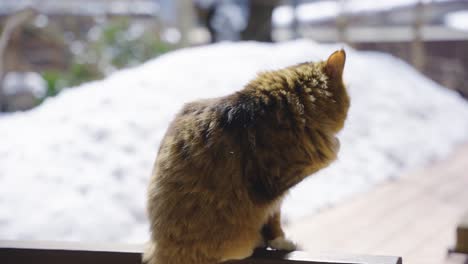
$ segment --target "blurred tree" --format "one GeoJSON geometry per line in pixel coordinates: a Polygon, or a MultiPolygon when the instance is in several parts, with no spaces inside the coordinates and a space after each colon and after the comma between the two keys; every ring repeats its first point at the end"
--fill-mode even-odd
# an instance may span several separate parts
{"type": "Polygon", "coordinates": [[[271,31],[272,33],[272,14],[275,7],[279,4],[279,0],[249,0],[249,17],[247,25],[245,29],[241,32],[241,36],[242,40],[252,40],[264,42],[271,42],[272,40],[271,31]]]}
{"type": "Polygon", "coordinates": [[[169,44],[161,41],[160,36],[152,33],[151,30],[140,24],[131,22],[130,18],[115,18],[102,25],[96,26],[95,30],[97,33],[96,39],[83,42],[83,47],[80,52],[74,54],[70,68],[66,71],[49,70],[43,72],[43,77],[46,81],[48,86],[47,96],[53,96],[59,93],[61,89],[78,85],[84,82],[99,79],[116,70],[127,67],[132,67],[171,50],[173,47],[169,44]]]}
{"type": "Polygon", "coordinates": [[[66,70],[54,69],[42,71],[42,76],[45,80],[47,85],[47,97],[57,95],[63,89],[67,87],[73,87],[85,82],[102,78],[113,71],[123,68],[132,67],[171,50],[174,46],[161,40],[159,34],[154,34],[152,28],[138,22],[132,22],[131,18],[122,17],[110,19],[90,29],[91,35],[88,31],[88,39],[84,40],[76,40],[71,43],[71,47],[77,44],[80,48],[73,52],[73,56],[71,60],[71,64],[66,70]]]}
{"type": "Polygon", "coordinates": [[[279,4],[280,0],[195,0],[195,6],[198,17],[200,23],[208,29],[211,35],[211,41],[214,42],[228,40],[228,41],[249,40],[268,42],[272,41],[271,33],[272,29],[272,17],[273,9],[279,4]]]}
{"type": "Polygon", "coordinates": [[[195,1],[195,10],[198,20],[198,21],[201,25],[206,27],[210,34],[210,42],[212,43],[216,42],[216,31],[213,26],[211,22],[215,14],[216,9],[216,5],[214,1],[205,1],[197,0],[199,1],[195,1]]]}
{"type": "Polygon", "coordinates": [[[22,25],[33,18],[37,15],[36,11],[32,9],[26,9],[14,14],[10,16],[7,20],[0,36],[0,111],[2,111],[4,103],[3,102],[3,91],[2,86],[4,77],[6,73],[4,67],[4,62],[5,52],[8,46],[11,37],[16,30],[22,25]]]}
{"type": "Polygon", "coordinates": [[[195,6],[198,17],[198,22],[207,28],[210,33],[211,38],[211,42],[226,41],[237,41],[241,39],[241,32],[246,28],[248,17],[248,6],[249,0],[195,0],[195,6]]]}

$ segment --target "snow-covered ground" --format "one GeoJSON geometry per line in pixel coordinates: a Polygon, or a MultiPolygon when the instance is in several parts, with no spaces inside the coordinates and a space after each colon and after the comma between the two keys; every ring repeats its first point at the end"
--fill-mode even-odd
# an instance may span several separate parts
{"type": "MultiPolygon", "coordinates": [[[[146,240],[148,233],[145,215],[145,198],[146,188],[159,142],[169,122],[183,103],[194,99],[225,95],[239,89],[260,70],[273,69],[304,61],[324,59],[342,45],[320,45],[303,40],[284,44],[228,43],[173,52],[136,68],[118,72],[106,79],[66,91],[32,111],[0,116],[0,239],[31,239],[142,242],[146,240]]],[[[358,52],[347,47],[348,58],[345,73],[352,101],[349,118],[341,137],[342,147],[339,160],[330,167],[305,181],[292,191],[284,206],[285,216],[292,221],[343,199],[354,193],[365,191],[379,182],[399,176],[406,171],[447,155],[456,144],[468,139],[468,104],[453,93],[426,79],[405,63],[386,54],[358,52]]]]}
{"type": "Polygon", "coordinates": [[[445,16],[444,20],[446,25],[448,26],[459,30],[468,31],[468,10],[462,10],[460,11],[452,12],[445,16]]]}

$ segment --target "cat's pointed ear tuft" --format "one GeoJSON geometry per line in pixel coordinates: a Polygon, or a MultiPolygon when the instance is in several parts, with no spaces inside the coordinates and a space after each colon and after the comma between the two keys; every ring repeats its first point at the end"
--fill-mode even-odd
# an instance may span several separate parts
{"type": "Polygon", "coordinates": [[[346,58],[346,54],[344,50],[342,49],[338,50],[331,54],[327,60],[325,68],[327,73],[332,77],[341,77],[343,73],[346,58]]]}

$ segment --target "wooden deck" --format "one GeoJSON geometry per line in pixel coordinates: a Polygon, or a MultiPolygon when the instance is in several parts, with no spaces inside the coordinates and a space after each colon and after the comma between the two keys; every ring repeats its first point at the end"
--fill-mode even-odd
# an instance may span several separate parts
{"type": "Polygon", "coordinates": [[[378,255],[396,255],[403,256],[403,262],[411,264],[449,264],[468,263],[468,259],[462,255],[454,255],[447,258],[447,249],[455,244],[455,233],[457,224],[463,214],[468,208],[468,145],[463,145],[445,161],[437,162],[425,169],[410,173],[395,181],[383,184],[370,192],[359,195],[333,208],[325,210],[315,215],[289,224],[286,229],[290,236],[305,250],[309,252],[336,252],[357,254],[362,253],[378,255]]]}

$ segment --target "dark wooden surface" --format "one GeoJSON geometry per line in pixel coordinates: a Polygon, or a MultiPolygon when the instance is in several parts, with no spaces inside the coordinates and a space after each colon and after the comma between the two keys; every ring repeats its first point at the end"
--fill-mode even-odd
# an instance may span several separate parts
{"type": "Polygon", "coordinates": [[[458,252],[468,254],[468,212],[466,212],[464,216],[462,218],[460,222],[457,227],[456,238],[456,242],[455,251],[458,252]]]}
{"type": "MultiPolygon", "coordinates": [[[[137,264],[141,263],[141,249],[144,247],[140,245],[119,245],[97,244],[68,243],[56,242],[34,242],[12,241],[0,241],[0,264],[61,264],[65,263],[70,264],[103,264],[107,263],[118,264],[137,264]]],[[[279,251],[257,250],[252,257],[244,260],[227,262],[231,264],[279,264],[288,263],[331,264],[335,263],[344,264],[401,264],[402,260],[398,257],[378,256],[334,255],[313,255],[303,252],[298,251],[290,253],[279,251]]]]}

